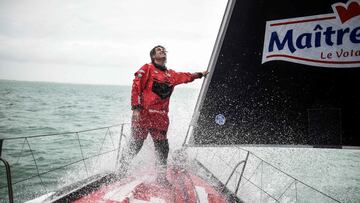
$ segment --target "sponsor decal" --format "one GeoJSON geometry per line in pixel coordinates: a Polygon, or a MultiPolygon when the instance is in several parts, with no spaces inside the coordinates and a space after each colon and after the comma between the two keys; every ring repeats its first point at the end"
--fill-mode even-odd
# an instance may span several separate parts
{"type": "Polygon", "coordinates": [[[224,115],[223,114],[220,114],[216,115],[215,119],[215,123],[219,125],[224,125],[226,121],[226,119],[224,115]]]}
{"type": "Polygon", "coordinates": [[[332,5],[333,13],[280,20],[267,21],[265,35],[262,60],[262,64],[269,61],[278,60],[286,61],[314,66],[339,68],[348,67],[360,67],[360,0],[351,0],[346,3],[336,3],[332,5]]]}

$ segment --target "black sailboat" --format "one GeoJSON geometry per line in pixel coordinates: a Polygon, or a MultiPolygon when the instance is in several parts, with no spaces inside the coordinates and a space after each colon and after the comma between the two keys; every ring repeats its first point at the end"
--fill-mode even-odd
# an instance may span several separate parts
{"type": "Polygon", "coordinates": [[[195,145],[226,145],[231,144],[280,146],[284,145],[314,147],[343,147],[360,146],[360,140],[355,138],[360,132],[358,125],[360,118],[360,96],[357,83],[360,76],[360,43],[359,36],[360,24],[359,1],[339,1],[327,0],[315,1],[307,0],[294,2],[283,0],[274,1],[230,1],[210,63],[210,75],[202,89],[188,134],[188,143],[195,145]]]}

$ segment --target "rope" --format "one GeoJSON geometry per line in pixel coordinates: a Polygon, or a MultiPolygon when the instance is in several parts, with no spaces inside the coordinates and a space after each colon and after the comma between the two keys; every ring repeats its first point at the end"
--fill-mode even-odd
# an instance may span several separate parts
{"type": "MultiPolygon", "coordinates": [[[[25,179],[23,179],[13,183],[13,185],[23,182],[24,182],[31,179],[38,177],[40,175],[44,175],[58,170],[63,169],[69,166],[79,163],[83,161],[83,159],[79,159],[79,160],[72,162],[69,163],[59,167],[51,169],[51,170],[40,173],[37,175],[31,176],[25,179]]],[[[102,155],[116,151],[118,149],[112,149],[114,150],[107,151],[100,154],[95,155],[91,156],[90,156],[84,159],[86,160],[100,156],[102,156],[102,155]]],[[[7,186],[2,186],[0,189],[4,188],[7,186]]]]}
{"type": "Polygon", "coordinates": [[[22,145],[21,151],[18,159],[15,164],[19,163],[20,159],[22,156],[22,155],[24,148],[26,140],[25,138],[24,141],[22,145]]]}
{"type": "Polygon", "coordinates": [[[47,190],[44,184],[40,175],[39,170],[35,157],[33,153],[33,150],[32,150],[29,142],[26,137],[25,139],[27,143],[32,156],[33,160],[35,164],[38,176],[40,180],[42,186],[45,191],[47,192],[47,190]]]}
{"type": "MultiPolygon", "coordinates": [[[[120,150],[120,142],[118,147],[118,148],[102,153],[101,152],[108,133],[113,146],[115,147],[112,135],[110,128],[117,127],[121,126],[120,139],[119,141],[121,141],[122,136],[127,137],[123,132],[123,126],[129,123],[123,123],[121,124],[117,124],[105,127],[96,128],[85,130],[70,132],[57,133],[40,135],[29,136],[10,138],[5,138],[1,140],[9,140],[24,139],[19,157],[16,162],[17,164],[23,155],[25,143],[26,142],[30,150],[32,158],[35,164],[37,172],[37,175],[32,176],[14,183],[12,184],[14,185],[36,177],[39,177],[42,186],[46,192],[46,188],[41,177],[43,175],[54,171],[59,170],[82,161],[85,167],[87,175],[89,175],[88,169],[85,160],[96,157],[99,158],[99,156],[116,151],[114,150],[120,150]],[[45,137],[63,135],[68,135],[71,134],[76,134],[82,158],[76,161],[56,168],[42,173],[40,173],[33,151],[28,140],[29,138],[45,137]],[[107,129],[98,154],[92,156],[86,157],[84,155],[82,146],[80,140],[79,133],[89,132],[92,131],[101,130],[103,129],[107,129]]],[[[246,178],[243,174],[242,177],[246,180],[276,201],[278,201],[268,193],[262,189],[263,169],[263,165],[264,163],[270,166],[294,180],[290,185],[288,185],[279,198],[282,198],[283,194],[288,191],[292,184],[295,184],[296,200],[298,199],[297,183],[300,183],[325,196],[334,201],[341,202],[307,184],[304,183],[269,163],[265,161],[253,153],[238,146],[237,149],[249,153],[260,160],[261,160],[260,164],[256,168],[250,176],[250,178],[246,178]],[[251,181],[252,178],[258,169],[261,164],[262,169],[261,174],[261,185],[260,187],[251,181]]],[[[210,161],[214,161],[216,154],[214,153],[210,160],[210,161]]],[[[228,162],[221,158],[219,159],[229,166],[228,162]]],[[[196,160],[198,155],[199,151],[197,151],[196,156],[196,160]]],[[[118,151],[118,158],[120,152],[118,151]]],[[[241,188],[245,185],[243,184],[241,188]]]]}
{"type": "MultiPolygon", "coordinates": [[[[293,180],[290,185],[289,184],[279,197],[279,200],[283,195],[290,187],[295,182],[295,190],[296,200],[298,198],[297,183],[300,183],[307,187],[324,196],[336,202],[340,202],[340,201],[311,186],[299,180],[285,172],[262,159],[253,153],[240,147],[237,147],[237,149],[242,150],[240,151],[246,152],[252,155],[256,158],[260,160],[260,162],[250,176],[250,178],[246,178],[243,174],[242,177],[245,179],[250,183],[276,201],[279,202],[276,198],[272,196],[268,193],[262,188],[263,183],[263,179],[262,174],[263,176],[263,167],[264,163],[268,165],[283,174],[287,176],[293,180]],[[260,187],[251,181],[252,177],[253,177],[261,165],[261,185],[260,187]]],[[[227,165],[229,166],[226,161],[219,156],[218,158],[222,161],[227,165]]],[[[198,159],[197,156],[199,152],[200,154],[199,150],[196,150],[196,159],[198,159]]],[[[209,159],[213,161],[215,157],[215,154],[209,159]]],[[[243,188],[246,183],[243,183],[240,188],[243,188]]],[[[240,174],[236,171],[235,172],[236,174],[240,174]]]]}
{"type": "Polygon", "coordinates": [[[122,154],[123,150],[121,150],[121,153],[120,151],[122,142],[122,137],[124,136],[126,138],[125,134],[123,134],[124,126],[124,124],[122,124],[121,127],[119,139],[118,146],[118,151],[117,156],[115,162],[116,160],[115,166],[115,170],[119,169],[118,168],[119,163],[120,159],[120,154],[122,154]]]}
{"type": "Polygon", "coordinates": [[[277,202],[279,202],[276,198],[272,196],[267,192],[254,183],[249,179],[244,176],[242,177],[246,180],[261,191],[268,195],[268,196],[277,202]]]}
{"type": "Polygon", "coordinates": [[[62,135],[66,135],[80,133],[86,132],[99,130],[103,129],[116,127],[120,126],[124,124],[129,124],[127,123],[120,123],[122,124],[117,124],[109,126],[96,128],[84,130],[78,131],[72,131],[59,133],[45,134],[29,136],[16,137],[10,138],[2,138],[2,140],[11,140],[22,139],[29,138],[44,137],[53,136],[62,135]]]}
{"type": "Polygon", "coordinates": [[[110,140],[111,142],[113,147],[115,147],[114,140],[113,142],[112,132],[109,127],[108,129],[110,140]]]}
{"type": "MultiPolygon", "coordinates": [[[[260,166],[261,165],[263,165],[263,162],[261,161],[251,175],[250,175],[249,179],[250,181],[252,177],[253,177],[260,166]]],[[[244,187],[246,183],[245,183],[241,186],[244,187]]],[[[240,174],[238,172],[235,173],[240,174]]]]}
{"type": "Polygon", "coordinates": [[[296,180],[295,180],[291,182],[282,193],[278,198],[280,200],[282,197],[290,187],[294,184],[295,184],[296,180]]]}
{"type": "MultiPolygon", "coordinates": [[[[109,131],[109,127],[106,132],[103,140],[102,141],[100,148],[98,152],[99,154],[102,150],[102,148],[105,142],[105,140],[109,131]]],[[[99,158],[99,156],[96,161],[97,163],[99,158]]]]}
{"type": "Polygon", "coordinates": [[[81,145],[78,133],[76,133],[77,138],[79,145],[82,157],[83,162],[86,170],[87,175],[89,175],[86,163],[84,157],[83,151],[81,145]]]}
{"type": "MultiPolygon", "coordinates": [[[[259,157],[253,153],[249,151],[249,153],[253,155],[255,157],[261,160],[268,165],[272,167],[278,171],[293,179],[302,184],[306,186],[323,195],[329,198],[334,201],[339,202],[341,201],[337,200],[334,198],[319,190],[301,181],[287,173],[267,162],[259,157]]],[[[245,150],[245,151],[247,150],[243,149],[241,150],[245,150]]],[[[239,148],[241,149],[240,146],[239,148]]]]}
{"type": "MultiPolygon", "coordinates": [[[[47,188],[42,178],[46,174],[50,173],[54,171],[61,170],[65,168],[78,163],[83,162],[86,170],[86,175],[89,176],[88,166],[87,168],[86,160],[91,159],[96,157],[98,158],[103,155],[110,153],[114,153],[116,150],[119,153],[120,148],[116,148],[113,138],[113,132],[110,128],[122,127],[121,135],[122,137],[124,124],[125,125],[129,123],[120,123],[122,124],[117,124],[109,126],[90,129],[78,131],[47,134],[38,135],[30,136],[24,136],[20,137],[6,138],[1,139],[1,141],[13,141],[23,139],[22,143],[17,144],[21,144],[21,148],[20,153],[17,153],[16,161],[15,164],[18,164],[23,157],[28,156],[27,152],[25,155],[25,143],[29,148],[32,159],[35,165],[36,170],[36,174],[21,179],[15,182],[11,183],[11,185],[15,185],[36,178],[40,178],[41,186],[44,190],[44,192],[48,193],[47,188]],[[81,159],[72,162],[40,173],[39,166],[35,157],[35,152],[32,148],[29,139],[35,138],[39,138],[55,136],[66,136],[75,134],[78,141],[79,148],[81,153],[81,159]],[[100,151],[97,154],[85,157],[79,134],[82,133],[99,130],[103,129],[107,129],[106,133],[103,139],[103,144],[100,151]],[[103,146],[108,133],[109,134],[112,147],[112,149],[106,151],[103,148],[103,146]],[[102,153],[103,149],[105,152],[102,153]]],[[[8,149],[4,149],[0,146],[0,155],[3,150],[10,150],[14,148],[8,149]]],[[[6,188],[6,185],[1,185],[0,189],[6,188]]]]}

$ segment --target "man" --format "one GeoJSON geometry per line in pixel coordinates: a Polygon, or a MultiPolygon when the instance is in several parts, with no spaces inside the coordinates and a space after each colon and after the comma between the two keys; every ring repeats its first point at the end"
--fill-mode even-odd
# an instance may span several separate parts
{"type": "Polygon", "coordinates": [[[170,185],[166,178],[166,171],[167,159],[169,151],[169,146],[167,138],[167,133],[169,125],[169,119],[168,114],[170,97],[176,85],[191,82],[208,74],[207,71],[195,73],[176,72],[169,69],[165,66],[167,58],[167,53],[164,47],[159,45],[154,47],[150,52],[151,63],[143,65],[135,74],[135,79],[133,80],[131,100],[131,107],[133,111],[132,118],[132,137],[130,140],[128,149],[123,155],[121,161],[121,168],[122,172],[126,172],[128,166],[130,161],[140,150],[149,132],[152,137],[154,144],[157,161],[156,160],[156,165],[158,172],[157,182],[164,185],[170,185]]]}

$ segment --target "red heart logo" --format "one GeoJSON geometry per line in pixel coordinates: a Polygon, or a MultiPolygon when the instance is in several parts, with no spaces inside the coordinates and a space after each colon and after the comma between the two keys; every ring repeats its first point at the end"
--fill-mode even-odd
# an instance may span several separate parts
{"type": "Polygon", "coordinates": [[[346,6],[340,5],[336,5],[335,7],[339,17],[341,21],[341,23],[343,23],[347,21],[356,16],[360,15],[360,4],[358,2],[354,1],[350,3],[346,9],[346,6]]]}

